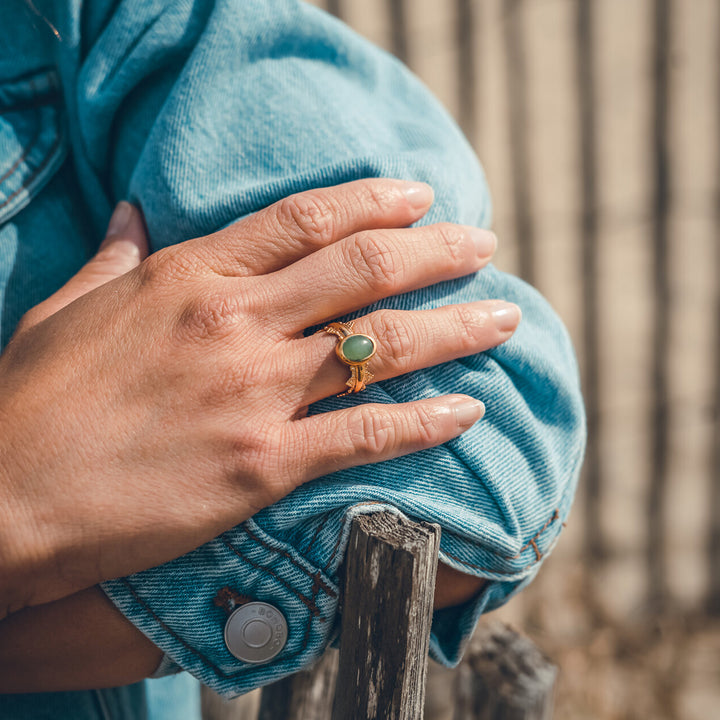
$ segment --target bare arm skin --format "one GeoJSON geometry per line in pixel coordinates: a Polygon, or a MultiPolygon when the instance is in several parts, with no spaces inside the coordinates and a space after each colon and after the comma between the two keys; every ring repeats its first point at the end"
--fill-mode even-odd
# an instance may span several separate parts
{"type": "Polygon", "coordinates": [[[134,627],[110,602],[99,587],[93,587],[66,598],[15,613],[0,624],[0,693],[57,691],[119,686],[136,682],[152,674],[162,658],[162,651],[134,627]]]}
{"type": "MultiPolygon", "coordinates": [[[[58,601],[19,612],[0,623],[0,693],[58,691],[119,686],[139,681],[151,675],[160,663],[162,652],[117,610],[97,586],[58,601]]],[[[469,600],[483,587],[484,580],[461,573],[441,563],[438,568],[435,596],[435,608],[449,607],[469,600]]]]}

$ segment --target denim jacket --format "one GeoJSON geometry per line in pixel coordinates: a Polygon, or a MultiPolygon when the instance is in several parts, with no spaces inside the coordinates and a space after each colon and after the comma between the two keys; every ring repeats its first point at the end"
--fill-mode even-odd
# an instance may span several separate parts
{"type": "MultiPolygon", "coordinates": [[[[292,0],[34,0],[44,20],[27,10],[21,0],[4,1],[0,10],[0,334],[5,343],[22,313],[58,288],[95,251],[115,202],[126,197],[143,208],[153,250],[216,230],[296,191],[371,176],[424,180],[433,186],[437,199],[422,223],[448,221],[480,226],[490,224],[490,201],[483,173],[470,147],[448,114],[404,66],[321,11],[292,0]]],[[[209,543],[165,565],[103,584],[112,602],[176,664],[226,696],[243,693],[310,664],[337,635],[339,572],[353,516],[383,508],[442,525],[441,561],[489,581],[480,595],[464,605],[434,613],[430,654],[445,664],[456,663],[480,614],[499,606],[531,580],[558,538],[571,505],[584,449],[585,424],[576,363],[567,333],[547,302],[529,285],[490,266],[475,274],[389,299],[374,306],[417,310],[488,297],[515,301],[524,311],[521,325],[511,340],[484,353],[374,384],[358,396],[330,398],[311,407],[314,414],[365,402],[397,403],[452,392],[467,393],[486,402],[486,417],[469,431],[445,445],[383,463],[341,471],[308,484],[209,543]],[[286,618],[288,633],[282,652],[266,664],[248,664],[231,655],[223,639],[227,614],[218,600],[236,594],[274,605],[286,618]]]]}

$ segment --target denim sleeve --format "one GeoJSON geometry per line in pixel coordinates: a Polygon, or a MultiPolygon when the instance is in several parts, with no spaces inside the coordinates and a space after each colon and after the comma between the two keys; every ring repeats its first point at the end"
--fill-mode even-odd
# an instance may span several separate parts
{"type": "MultiPolygon", "coordinates": [[[[467,433],[443,446],[380,464],[346,470],[311,482],[213,541],[165,565],[104,583],[104,590],[120,610],[178,664],[224,695],[238,694],[299,669],[314,660],[338,632],[338,573],[353,516],[383,508],[442,525],[441,561],[489,581],[479,597],[461,607],[435,613],[430,653],[444,664],[456,663],[479,615],[498,606],[531,580],[556,542],[571,505],[584,447],[584,417],[575,358],[565,328],[541,295],[520,280],[489,267],[476,274],[382,301],[377,306],[416,310],[483,298],[502,298],[520,304],[524,318],[513,339],[485,353],[375,384],[357,397],[330,398],[312,407],[314,414],[365,402],[396,403],[452,392],[467,393],[486,402],[486,417],[467,433]],[[247,665],[229,653],[224,643],[224,599],[238,595],[276,605],[288,621],[288,640],[281,653],[266,665],[247,665]]],[[[484,226],[490,222],[490,202],[482,169],[455,124],[425,88],[402,65],[320,11],[289,0],[102,1],[85,4],[84,16],[66,15],[66,49],[59,51],[74,134],[75,162],[98,228],[104,227],[112,201],[126,196],[143,206],[154,249],[210,232],[296,191],[372,176],[424,180],[434,187],[437,201],[422,223],[448,221],[484,226]]]]}

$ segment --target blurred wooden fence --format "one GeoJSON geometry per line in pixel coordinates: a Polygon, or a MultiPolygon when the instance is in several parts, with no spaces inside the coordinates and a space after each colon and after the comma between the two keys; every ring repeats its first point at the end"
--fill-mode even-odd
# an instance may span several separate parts
{"type": "Polygon", "coordinates": [[[573,334],[582,369],[590,435],[582,489],[554,567],[573,561],[583,564],[587,597],[605,613],[621,618],[636,610],[720,613],[720,143],[720,3],[712,0],[328,0],[315,2],[408,63],[453,113],[483,161],[494,197],[495,225],[501,244],[496,264],[536,285],[551,301],[573,334]]]}

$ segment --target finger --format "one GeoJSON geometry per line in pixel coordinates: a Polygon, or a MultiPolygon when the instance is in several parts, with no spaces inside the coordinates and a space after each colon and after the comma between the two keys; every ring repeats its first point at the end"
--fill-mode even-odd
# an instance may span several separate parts
{"type": "Polygon", "coordinates": [[[425,214],[433,201],[433,191],[427,184],[380,178],[373,178],[342,184],[334,187],[312,190],[292,195],[249,217],[218,232],[190,243],[215,271],[223,275],[240,276],[265,274],[286,266],[302,257],[358,231],[387,227],[402,227],[412,224],[425,214]]]}
{"type": "Polygon", "coordinates": [[[136,267],[149,254],[145,228],[142,216],[139,210],[129,203],[123,201],[118,204],[110,220],[106,235],[95,256],[85,265],[62,287],[47,299],[30,310],[22,320],[17,333],[37,324],[81,296],[136,267]]]}
{"type": "Polygon", "coordinates": [[[496,247],[496,240],[493,233],[473,227],[444,223],[411,229],[380,230],[359,233],[323,249],[273,274],[270,290],[273,294],[272,309],[274,317],[282,318],[286,330],[292,334],[303,328],[324,322],[370,304],[378,300],[474,272],[488,263],[496,247]]]}
{"type": "Polygon", "coordinates": [[[465,395],[448,395],[441,397],[394,405],[367,404],[292,421],[285,428],[284,447],[293,448],[293,452],[285,454],[289,474],[303,482],[344,468],[380,462],[441,444],[461,434],[483,416],[485,407],[482,402],[465,395]]]}
{"type": "MultiPolygon", "coordinates": [[[[353,332],[370,335],[376,342],[376,353],[369,362],[369,369],[374,375],[374,382],[484,351],[505,341],[513,334],[521,318],[521,312],[516,304],[493,300],[443,307],[431,310],[415,311],[380,310],[354,321],[353,332]]],[[[340,361],[334,351],[338,340],[335,336],[321,331],[310,337],[291,341],[300,346],[296,367],[309,368],[307,385],[299,388],[298,406],[308,405],[323,398],[347,390],[346,382],[350,373],[349,367],[340,361]]]]}

